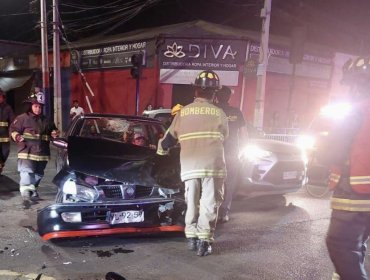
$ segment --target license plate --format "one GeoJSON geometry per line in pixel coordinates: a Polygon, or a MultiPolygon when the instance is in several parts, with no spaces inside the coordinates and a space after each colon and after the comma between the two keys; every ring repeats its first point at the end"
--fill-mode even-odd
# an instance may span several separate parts
{"type": "Polygon", "coordinates": [[[288,172],[283,172],[283,178],[284,180],[295,179],[298,177],[298,172],[296,171],[286,171],[288,172]]]}
{"type": "Polygon", "coordinates": [[[133,223],[139,223],[144,221],[144,211],[140,210],[139,211],[135,210],[130,210],[128,211],[123,211],[119,212],[111,213],[110,220],[110,224],[133,223]]]}

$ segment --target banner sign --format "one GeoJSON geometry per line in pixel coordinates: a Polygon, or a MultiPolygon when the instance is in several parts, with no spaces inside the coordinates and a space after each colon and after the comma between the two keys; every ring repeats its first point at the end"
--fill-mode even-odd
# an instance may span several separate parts
{"type": "Polygon", "coordinates": [[[233,84],[237,83],[239,71],[245,60],[247,41],[239,40],[211,39],[200,39],[194,38],[190,39],[172,39],[168,38],[164,42],[160,49],[160,64],[161,82],[166,83],[171,83],[188,84],[193,83],[197,73],[204,70],[212,70],[219,74],[222,84],[227,84],[233,80],[233,84]],[[221,75],[226,74],[225,79],[221,75]]]}
{"type": "Polygon", "coordinates": [[[133,54],[141,52],[144,58],[143,65],[145,65],[146,42],[140,41],[142,42],[122,43],[123,44],[110,45],[99,47],[86,49],[72,50],[71,53],[71,64],[73,68],[78,69],[87,70],[100,69],[123,68],[128,68],[132,66],[131,57],[133,54]]]}
{"type": "MultiPolygon", "coordinates": [[[[308,55],[307,53],[303,55],[303,60],[304,62],[308,62],[327,65],[332,65],[333,61],[333,56],[329,55],[325,56],[320,56],[309,54],[308,55]]],[[[290,53],[288,49],[285,49],[280,47],[274,46],[270,46],[269,49],[269,53],[268,53],[271,58],[271,56],[289,59],[289,57],[290,53]]],[[[260,48],[259,44],[257,43],[251,43],[250,48],[250,54],[259,54],[260,48]]]]}
{"type": "MultiPolygon", "coordinates": [[[[303,62],[299,64],[296,64],[296,75],[298,76],[310,78],[330,80],[333,66],[333,56],[329,54],[320,56],[305,53],[303,57],[303,62]]],[[[293,69],[293,65],[289,61],[289,50],[281,47],[270,46],[268,59],[267,72],[292,75],[293,69]]],[[[251,43],[250,47],[249,56],[245,66],[244,72],[246,76],[255,77],[259,59],[259,52],[260,46],[256,43],[251,43]]]]}

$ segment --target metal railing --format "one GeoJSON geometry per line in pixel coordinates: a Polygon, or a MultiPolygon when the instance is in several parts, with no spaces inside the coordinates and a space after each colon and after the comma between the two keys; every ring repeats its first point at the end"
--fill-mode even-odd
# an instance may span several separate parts
{"type": "Polygon", "coordinates": [[[299,135],[295,134],[270,134],[266,133],[265,136],[266,139],[270,139],[284,142],[293,143],[294,143],[299,135]]]}

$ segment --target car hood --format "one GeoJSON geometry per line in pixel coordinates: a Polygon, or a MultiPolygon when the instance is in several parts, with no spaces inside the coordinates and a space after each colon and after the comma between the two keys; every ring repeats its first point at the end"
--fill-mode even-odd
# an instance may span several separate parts
{"type": "Polygon", "coordinates": [[[259,146],[259,147],[272,152],[277,153],[301,153],[301,150],[295,145],[294,144],[285,142],[268,139],[251,139],[247,144],[251,144],[259,146]]]}
{"type": "Polygon", "coordinates": [[[71,135],[68,139],[68,151],[69,167],[75,171],[105,179],[121,182],[126,182],[143,186],[154,186],[172,188],[177,188],[183,185],[180,179],[179,150],[173,150],[169,156],[160,156],[156,154],[156,151],[151,149],[108,139],[85,138],[71,135]]]}

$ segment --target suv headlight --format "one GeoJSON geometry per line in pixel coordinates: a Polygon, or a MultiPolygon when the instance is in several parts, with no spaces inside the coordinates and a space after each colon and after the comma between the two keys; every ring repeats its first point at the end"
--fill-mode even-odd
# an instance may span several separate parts
{"type": "Polygon", "coordinates": [[[241,151],[240,156],[241,159],[245,159],[251,161],[255,161],[261,159],[266,159],[270,157],[271,157],[272,153],[269,151],[265,150],[261,148],[256,145],[248,145],[241,151]]]}
{"type": "Polygon", "coordinates": [[[72,202],[91,202],[95,201],[98,196],[98,192],[94,189],[90,187],[85,186],[75,183],[77,182],[73,179],[71,178],[67,180],[63,183],[62,190],[65,195],[66,195],[67,199],[71,201],[72,202]]]}
{"type": "Polygon", "coordinates": [[[316,139],[314,136],[310,135],[301,135],[296,139],[295,143],[297,147],[298,146],[301,150],[305,151],[313,149],[316,143],[316,139]]]}

